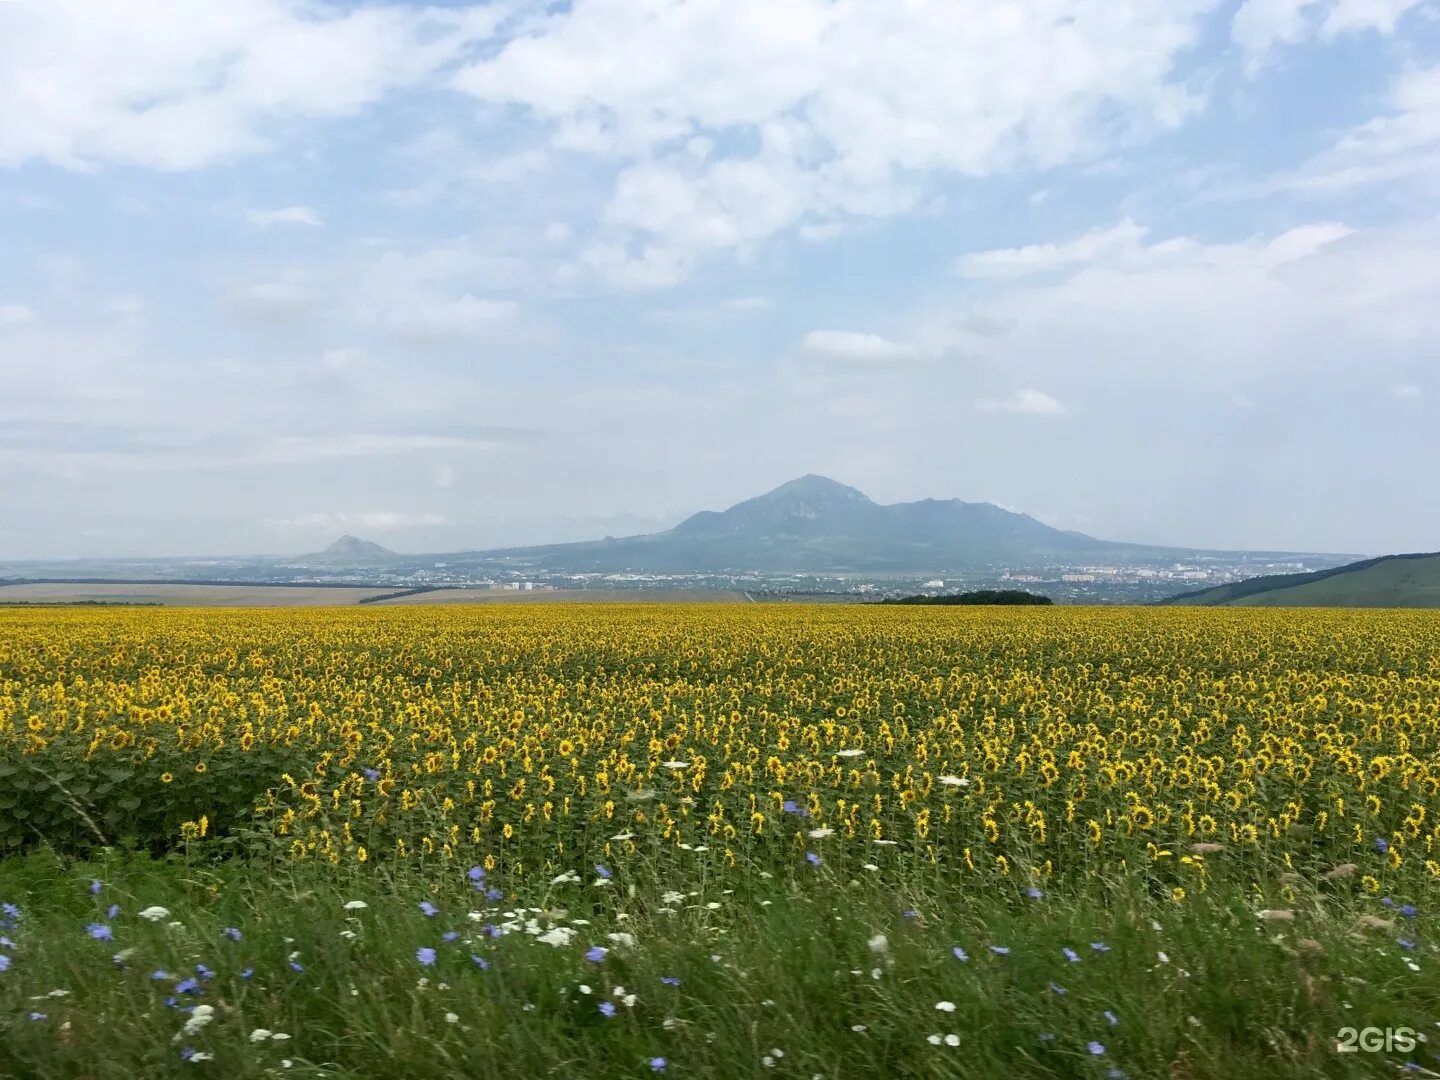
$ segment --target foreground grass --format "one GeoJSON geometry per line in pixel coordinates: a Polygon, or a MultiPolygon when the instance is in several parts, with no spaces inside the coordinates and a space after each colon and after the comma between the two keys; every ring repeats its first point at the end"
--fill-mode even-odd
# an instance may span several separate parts
{"type": "Polygon", "coordinates": [[[1341,1028],[1411,1029],[1440,1037],[1440,962],[1426,932],[1427,914],[1350,891],[1302,892],[1288,921],[1257,918],[1255,898],[1231,887],[1171,904],[1114,882],[1042,895],[895,890],[873,876],[853,881],[823,865],[791,877],[756,876],[746,894],[638,870],[528,886],[513,896],[504,880],[472,880],[465,869],[367,868],[363,874],[258,861],[163,861],[112,852],[86,864],[42,854],[0,861],[0,998],[0,1075],[7,1077],[321,1076],[328,1077],[827,1077],[1279,1077],[1434,1074],[1440,1061],[1423,1040],[1408,1051],[1336,1053],[1341,1028]]]}

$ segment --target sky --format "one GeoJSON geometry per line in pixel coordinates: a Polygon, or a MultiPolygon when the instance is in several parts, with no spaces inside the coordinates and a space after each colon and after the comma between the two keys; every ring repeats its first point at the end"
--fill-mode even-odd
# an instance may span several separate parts
{"type": "Polygon", "coordinates": [[[1107,539],[1221,548],[1380,553],[1440,547],[1440,0],[591,0],[421,4],[327,0],[0,0],[0,558],[313,552],[347,531],[403,551],[440,551],[648,532],[816,472],[855,486],[882,503],[930,497],[989,501],[1107,539]]]}

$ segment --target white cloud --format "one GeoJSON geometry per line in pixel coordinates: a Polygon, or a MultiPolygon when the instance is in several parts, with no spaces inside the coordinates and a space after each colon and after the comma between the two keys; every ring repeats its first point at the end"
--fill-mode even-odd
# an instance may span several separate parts
{"type": "Polygon", "coordinates": [[[25,305],[13,303],[0,304],[0,328],[23,325],[35,321],[35,315],[32,309],[25,305]]]}
{"type": "Polygon", "coordinates": [[[1273,55],[1278,46],[1292,45],[1317,36],[1323,39],[1331,39],[1342,34],[1372,30],[1386,35],[1393,34],[1400,19],[1409,11],[1422,5],[1427,0],[1245,0],[1232,19],[1231,37],[1248,55],[1252,72],[1263,66],[1273,55]]]}
{"type": "Polygon", "coordinates": [[[366,511],[362,512],[311,513],[289,518],[273,519],[270,524],[278,530],[308,533],[328,533],[356,531],[378,532],[449,525],[452,520],[444,515],[431,512],[366,511]]]}
{"type": "Polygon", "coordinates": [[[1005,4],[927,0],[885,5],[848,0],[782,0],[762,5],[703,0],[661,5],[648,0],[578,3],[536,19],[501,49],[459,71],[456,86],[490,103],[521,106],[549,125],[555,147],[614,159],[622,166],[602,219],[607,229],[584,256],[589,269],[636,288],[674,284],[709,252],[748,250],[785,229],[822,236],[843,222],[904,213],[918,204],[930,179],[945,174],[976,176],[1094,160],[1129,141],[1179,124],[1199,103],[1173,70],[1177,57],[1196,42],[1199,20],[1217,0],[1128,5],[1088,0],[1020,0],[1005,4]]]}
{"type": "Polygon", "coordinates": [[[1392,389],[1395,396],[1405,399],[1415,399],[1422,396],[1422,391],[1418,386],[1411,384],[1399,384],[1392,389]]]}
{"type": "Polygon", "coordinates": [[[957,261],[957,270],[963,276],[973,278],[1013,278],[1041,272],[1064,269],[1114,256],[1130,257],[1147,250],[1141,245],[1147,230],[1126,219],[1113,226],[1096,228],[1071,241],[1031,245],[1017,248],[992,250],[963,256],[957,261]]]}
{"type": "Polygon", "coordinates": [[[490,35],[509,5],[488,5],[452,10],[389,5],[355,6],[287,0],[247,0],[231,3],[174,4],[164,0],[93,3],[88,0],[49,0],[0,5],[0,132],[0,165],[40,159],[73,168],[114,161],[170,169],[195,168],[273,147],[289,121],[347,117],[398,89],[420,82],[462,55],[467,44],[490,35]]]}
{"type": "Polygon", "coordinates": [[[315,211],[309,207],[296,205],[273,210],[252,210],[247,213],[247,221],[260,226],[285,225],[299,225],[313,227],[322,227],[323,222],[315,211]]]}
{"type": "Polygon", "coordinates": [[[1063,404],[1051,395],[1032,389],[1021,389],[1009,398],[1000,399],[988,398],[976,400],[976,407],[979,411],[991,413],[1013,413],[1046,416],[1062,415],[1068,411],[1063,404]]]}
{"type": "Polygon", "coordinates": [[[933,358],[934,353],[915,345],[893,341],[875,334],[833,330],[809,331],[804,337],[800,346],[804,352],[820,359],[861,364],[889,364],[933,358]]]}
{"type": "Polygon", "coordinates": [[[1440,190],[1440,98],[1440,64],[1425,68],[1410,68],[1399,73],[1389,95],[1390,114],[1373,119],[1346,132],[1331,147],[1291,173],[1283,175],[1262,186],[1261,192],[1290,191],[1323,196],[1343,196],[1365,186],[1415,181],[1432,193],[1440,190]]]}

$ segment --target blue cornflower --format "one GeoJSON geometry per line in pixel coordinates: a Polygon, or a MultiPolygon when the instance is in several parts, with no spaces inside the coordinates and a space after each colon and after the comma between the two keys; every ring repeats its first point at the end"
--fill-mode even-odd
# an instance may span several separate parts
{"type": "Polygon", "coordinates": [[[10,957],[4,954],[0,954],[0,972],[4,972],[10,968],[12,962],[10,957]]]}
{"type": "Polygon", "coordinates": [[[1107,1021],[1109,1025],[1114,1026],[1118,1025],[1119,1021],[1115,1014],[1109,1010],[1105,1010],[1102,1014],[1107,1021]]]}
{"type": "Polygon", "coordinates": [[[23,916],[20,908],[12,903],[6,902],[0,904],[0,914],[4,915],[9,919],[18,921],[23,916]]]}
{"type": "Polygon", "coordinates": [[[670,976],[663,976],[659,978],[659,982],[665,985],[676,987],[681,986],[681,978],[670,976]]]}
{"type": "Polygon", "coordinates": [[[475,965],[482,970],[488,970],[490,964],[485,958],[476,954],[471,954],[471,958],[475,965]]]}
{"type": "Polygon", "coordinates": [[[1111,947],[1107,944],[1102,942],[1090,942],[1090,948],[1094,951],[1103,953],[1111,951],[1111,947]]]}
{"type": "Polygon", "coordinates": [[[173,1009],[179,1007],[179,1001],[174,995],[168,996],[162,1001],[166,1006],[173,1009]]]}
{"type": "Polygon", "coordinates": [[[188,1061],[192,1059],[197,1052],[194,1048],[187,1047],[182,1049],[179,1056],[182,1061],[188,1061]]]}
{"type": "Polygon", "coordinates": [[[610,1018],[614,1016],[616,1011],[615,1005],[609,1001],[603,1001],[598,1004],[598,1011],[605,1017],[610,1018]]]}
{"type": "Polygon", "coordinates": [[[427,917],[433,917],[439,913],[439,909],[434,904],[427,900],[421,902],[417,905],[420,911],[427,917]]]}
{"type": "Polygon", "coordinates": [[[89,936],[96,940],[107,941],[113,940],[113,929],[104,923],[91,923],[86,925],[86,931],[89,936]]]}
{"type": "Polygon", "coordinates": [[[101,891],[103,887],[102,882],[97,879],[90,881],[89,889],[92,895],[98,895],[101,891]]]}
{"type": "Polygon", "coordinates": [[[1025,895],[1029,898],[1035,900],[1043,898],[1044,894],[1042,890],[1034,887],[1030,887],[1025,890],[1025,895]]]}
{"type": "Polygon", "coordinates": [[[33,1022],[43,1021],[47,1019],[47,1014],[33,1010],[29,1015],[29,1019],[33,1022]]]}
{"type": "Polygon", "coordinates": [[[242,940],[243,934],[239,928],[229,927],[222,930],[222,934],[231,940],[238,942],[242,940]]]}
{"type": "Polygon", "coordinates": [[[1413,919],[1417,917],[1418,911],[1416,906],[1409,904],[1405,904],[1399,909],[1402,916],[1413,919]]]}
{"type": "Polygon", "coordinates": [[[467,872],[468,879],[473,882],[478,883],[484,880],[486,873],[482,866],[478,865],[471,867],[467,872]]]}
{"type": "Polygon", "coordinates": [[[611,871],[602,864],[595,864],[594,868],[597,875],[600,879],[606,880],[610,880],[613,876],[611,871]]]}
{"type": "Polygon", "coordinates": [[[585,958],[594,963],[598,963],[602,962],[608,953],[608,949],[604,947],[596,945],[587,950],[585,954],[585,958]]]}
{"type": "Polygon", "coordinates": [[[805,858],[812,866],[817,867],[822,866],[822,861],[820,857],[813,852],[807,852],[805,858]]]}
{"type": "Polygon", "coordinates": [[[661,1072],[665,1071],[667,1064],[667,1060],[663,1057],[656,1057],[649,1058],[648,1065],[653,1072],[661,1072]]]}
{"type": "Polygon", "coordinates": [[[442,941],[448,943],[457,940],[460,936],[459,932],[455,931],[447,931],[442,936],[442,941]]]}
{"type": "Polygon", "coordinates": [[[1080,958],[1078,954],[1074,950],[1069,947],[1062,947],[1062,953],[1070,963],[1074,963],[1079,962],[1080,958]]]}
{"type": "Polygon", "coordinates": [[[911,920],[919,919],[919,911],[912,909],[908,909],[902,912],[902,917],[911,920]]]}
{"type": "Polygon", "coordinates": [[[0,947],[9,948],[18,948],[15,942],[6,936],[0,935],[0,947]]]}
{"type": "Polygon", "coordinates": [[[485,898],[492,903],[502,899],[503,893],[498,888],[490,887],[485,894],[485,898]]]}
{"type": "Polygon", "coordinates": [[[293,972],[301,973],[305,970],[304,966],[297,961],[289,961],[289,966],[293,972]]]}
{"type": "Polygon", "coordinates": [[[153,981],[168,981],[172,976],[167,972],[163,970],[156,970],[150,976],[153,981]]]}
{"type": "Polygon", "coordinates": [[[215,973],[204,964],[197,964],[196,969],[196,973],[200,978],[208,980],[214,978],[215,973]]]}
{"type": "Polygon", "coordinates": [[[107,911],[107,918],[112,919],[112,920],[120,913],[121,909],[118,904],[112,904],[107,911]]]}
{"type": "Polygon", "coordinates": [[[198,979],[192,977],[177,982],[174,988],[177,994],[187,994],[199,992],[200,984],[198,979]]]}
{"type": "Polygon", "coordinates": [[[994,945],[993,944],[989,946],[989,950],[996,955],[1008,955],[1010,951],[1009,947],[994,945]]]}
{"type": "Polygon", "coordinates": [[[415,954],[417,962],[424,966],[434,966],[436,962],[437,954],[435,949],[430,947],[419,947],[415,954]]]}
{"type": "Polygon", "coordinates": [[[254,972],[254,968],[246,968],[240,973],[240,977],[247,980],[253,977],[254,972]]]}
{"type": "Polygon", "coordinates": [[[784,812],[803,817],[809,816],[808,808],[800,806],[792,800],[785,800],[782,804],[782,809],[784,812]]]}
{"type": "Polygon", "coordinates": [[[1093,1040],[1087,1043],[1087,1049],[1090,1054],[1097,1056],[1105,1054],[1106,1050],[1105,1046],[1099,1042],[1093,1040]]]}
{"type": "Polygon", "coordinates": [[[1387,908],[1393,908],[1396,906],[1396,902],[1390,896],[1385,896],[1380,899],[1381,905],[1387,908]]]}
{"type": "Polygon", "coordinates": [[[957,946],[952,949],[952,953],[955,958],[963,962],[967,962],[969,959],[969,954],[961,947],[957,946]]]}
{"type": "Polygon", "coordinates": [[[1383,854],[1388,853],[1389,849],[1389,843],[1382,837],[1376,837],[1374,842],[1377,850],[1383,854]]]}
{"type": "Polygon", "coordinates": [[[1060,995],[1068,994],[1068,990],[1052,982],[1048,984],[1048,989],[1053,993],[1060,995]]]}
{"type": "Polygon", "coordinates": [[[361,770],[368,781],[374,782],[378,780],[380,776],[379,771],[372,768],[366,767],[361,770]]]}
{"type": "Polygon", "coordinates": [[[1397,939],[1397,944],[1406,950],[1413,950],[1416,946],[1415,942],[1402,937],[1397,939]]]}
{"type": "Polygon", "coordinates": [[[487,923],[484,927],[487,936],[493,939],[497,939],[501,937],[503,933],[497,925],[487,923]]]}

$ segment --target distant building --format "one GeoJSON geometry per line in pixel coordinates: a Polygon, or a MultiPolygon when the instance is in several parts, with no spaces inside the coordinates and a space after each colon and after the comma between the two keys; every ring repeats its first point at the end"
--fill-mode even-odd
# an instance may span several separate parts
{"type": "Polygon", "coordinates": [[[934,588],[936,589],[943,588],[945,583],[942,579],[934,579],[923,583],[922,588],[934,588]]]}

